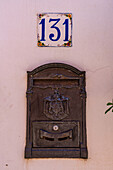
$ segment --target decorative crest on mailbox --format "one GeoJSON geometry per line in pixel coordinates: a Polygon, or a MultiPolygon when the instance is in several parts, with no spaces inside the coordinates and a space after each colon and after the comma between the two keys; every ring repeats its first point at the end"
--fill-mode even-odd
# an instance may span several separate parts
{"type": "Polygon", "coordinates": [[[49,96],[45,98],[44,99],[44,114],[49,118],[53,120],[60,120],[68,116],[69,113],[68,102],[69,99],[68,98],[63,96],[64,95],[60,95],[59,91],[55,90],[53,95],[49,96]]]}

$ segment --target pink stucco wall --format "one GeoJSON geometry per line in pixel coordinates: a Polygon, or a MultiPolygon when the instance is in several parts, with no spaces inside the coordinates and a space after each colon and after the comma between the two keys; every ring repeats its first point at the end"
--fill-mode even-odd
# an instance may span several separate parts
{"type": "Polygon", "coordinates": [[[58,0],[4,0],[0,2],[0,170],[69,170],[113,170],[113,114],[109,112],[106,116],[104,112],[107,108],[106,103],[112,100],[113,96],[113,0],[69,0],[71,1],[65,0],[64,1],[58,0]],[[28,160],[24,159],[24,152],[26,132],[26,90],[27,82],[26,71],[34,69],[36,67],[49,62],[63,62],[74,66],[81,70],[86,71],[87,95],[87,131],[89,160],[69,159],[36,159],[28,160]],[[73,47],[69,48],[41,48],[37,47],[37,19],[36,14],[42,12],[73,12],[73,47]]]}

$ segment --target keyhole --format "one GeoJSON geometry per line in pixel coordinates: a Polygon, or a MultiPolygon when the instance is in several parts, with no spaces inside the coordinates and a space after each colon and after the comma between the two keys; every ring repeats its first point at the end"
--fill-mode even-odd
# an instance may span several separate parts
{"type": "Polygon", "coordinates": [[[54,125],[53,128],[54,131],[56,131],[60,128],[56,125],[54,125]]]}

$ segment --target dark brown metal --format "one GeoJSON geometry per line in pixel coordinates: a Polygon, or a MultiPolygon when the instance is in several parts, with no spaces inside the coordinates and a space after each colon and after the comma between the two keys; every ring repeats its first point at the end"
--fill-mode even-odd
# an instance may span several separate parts
{"type": "Polygon", "coordinates": [[[46,116],[47,117],[53,120],[59,120],[63,119],[68,116],[69,112],[68,105],[68,100],[69,100],[68,98],[63,96],[59,94],[58,90],[55,90],[54,93],[54,95],[49,96],[45,98],[44,99],[44,113],[46,116]]]}
{"type": "Polygon", "coordinates": [[[86,129],[86,102],[85,79],[85,72],[77,69],[69,65],[60,63],[51,63],[38,67],[32,71],[28,71],[28,83],[26,95],[27,95],[27,134],[26,139],[25,158],[88,158],[87,146],[86,129]]]}

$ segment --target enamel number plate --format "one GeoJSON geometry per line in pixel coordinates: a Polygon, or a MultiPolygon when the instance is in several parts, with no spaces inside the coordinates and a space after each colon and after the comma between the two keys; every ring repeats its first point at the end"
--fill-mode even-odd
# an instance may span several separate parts
{"type": "Polygon", "coordinates": [[[38,47],[71,47],[72,45],[72,14],[70,13],[41,13],[43,14],[38,14],[38,47]]]}

